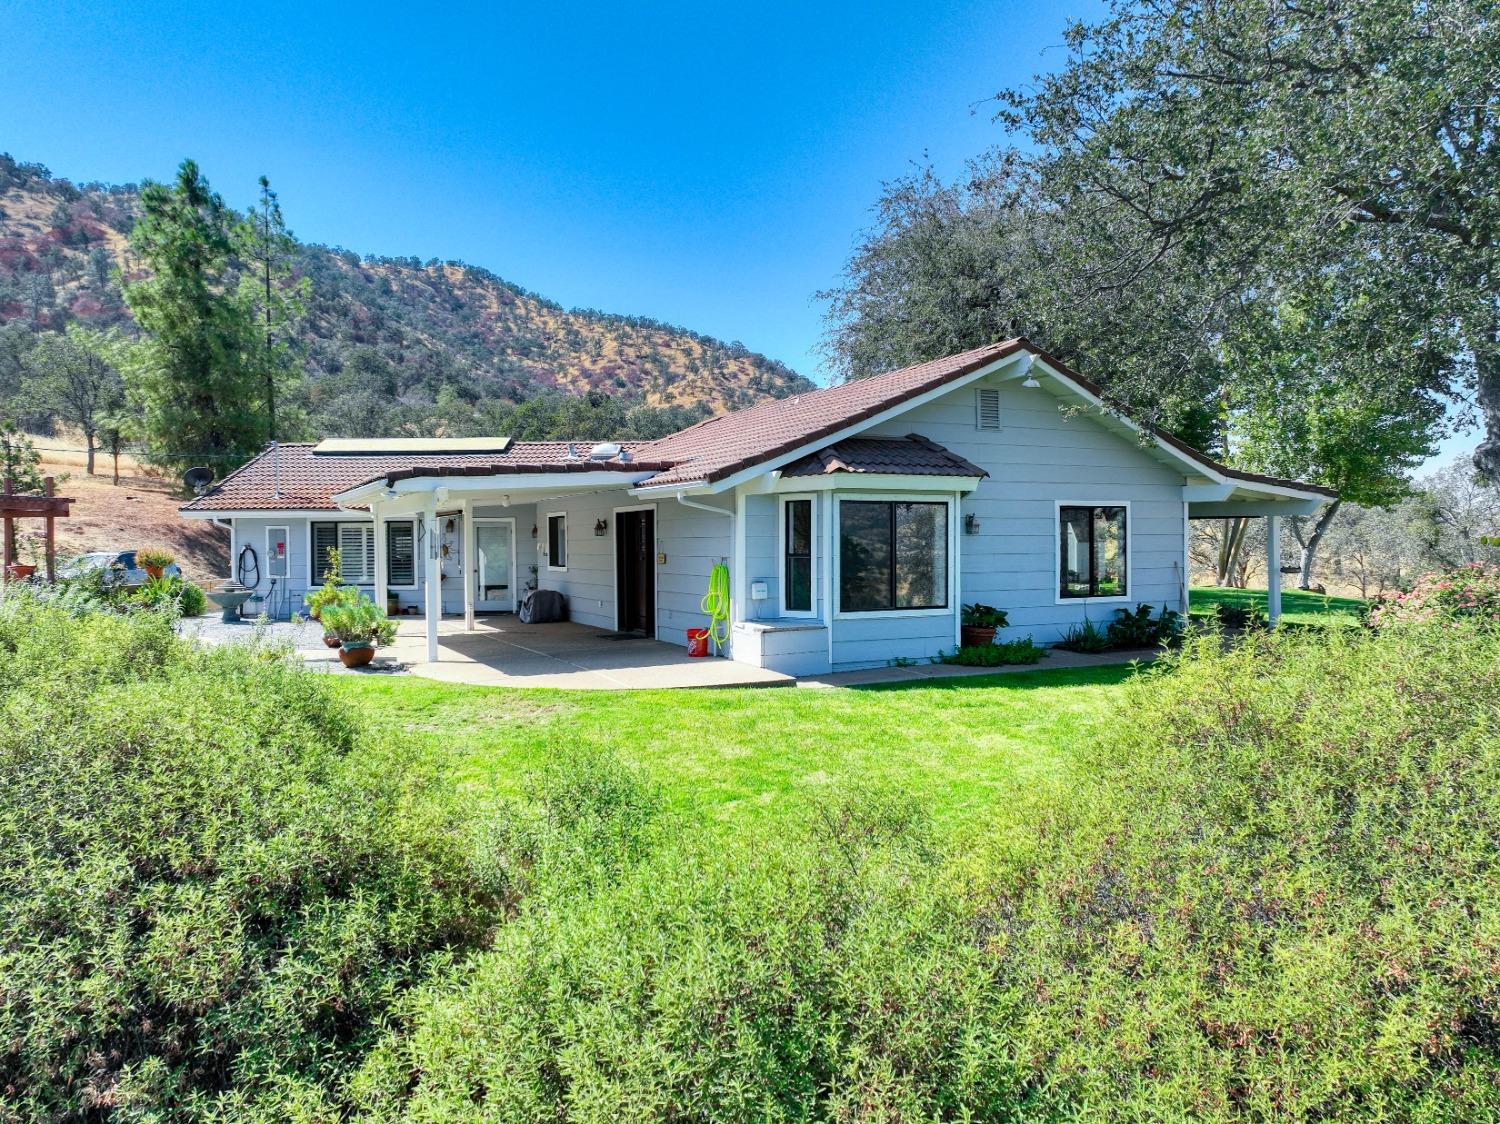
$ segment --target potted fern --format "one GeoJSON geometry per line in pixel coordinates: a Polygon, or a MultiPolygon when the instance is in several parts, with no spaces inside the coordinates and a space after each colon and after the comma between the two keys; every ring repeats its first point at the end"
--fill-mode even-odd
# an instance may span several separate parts
{"type": "Polygon", "coordinates": [[[174,554],[166,549],[154,547],[142,548],[136,552],[136,562],[146,573],[149,579],[153,581],[160,581],[168,568],[176,561],[174,554]]]}
{"type": "Polygon", "coordinates": [[[396,625],[370,597],[356,592],[355,599],[326,604],[322,609],[322,623],[328,635],[337,638],[339,659],[344,666],[352,668],[370,664],[376,648],[390,645],[395,639],[396,625]]]}
{"type": "Polygon", "coordinates": [[[975,603],[964,606],[962,610],[960,633],[962,647],[978,647],[993,643],[997,630],[1007,626],[1007,613],[990,605],[975,603]]]}

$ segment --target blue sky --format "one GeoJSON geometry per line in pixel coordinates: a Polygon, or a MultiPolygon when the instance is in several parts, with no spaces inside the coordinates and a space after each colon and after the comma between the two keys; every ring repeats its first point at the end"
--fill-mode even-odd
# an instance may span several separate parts
{"type": "Polygon", "coordinates": [[[1097,15],[1102,6],[1089,0],[1062,9],[1046,2],[806,4],[259,4],[255,6],[0,0],[0,149],[79,181],[167,179],[183,156],[193,155],[228,202],[243,207],[263,172],[280,192],[289,223],[300,237],[369,253],[464,259],[568,305],[647,315],[746,344],[822,381],[822,307],[813,294],[835,280],[885,181],[929,158],[943,175],[1005,136],[991,120],[990,95],[1060,63],[1064,20],[1097,15]]]}

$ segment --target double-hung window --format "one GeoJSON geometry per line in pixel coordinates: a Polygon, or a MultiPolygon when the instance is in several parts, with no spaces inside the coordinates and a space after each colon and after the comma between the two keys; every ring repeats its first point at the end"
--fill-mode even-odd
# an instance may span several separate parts
{"type": "Polygon", "coordinates": [[[941,609],[948,606],[949,542],[949,504],[945,501],[845,501],[839,502],[839,611],[845,613],[941,609]]]}
{"type": "Polygon", "coordinates": [[[1125,597],[1127,593],[1127,508],[1122,505],[1076,506],[1059,506],[1059,594],[1060,598],[1125,597]]]}
{"type": "Polygon", "coordinates": [[[812,498],[787,498],[782,503],[783,523],[782,532],[783,554],[782,592],[783,612],[790,615],[810,615],[813,611],[814,542],[813,503],[812,498]]]}

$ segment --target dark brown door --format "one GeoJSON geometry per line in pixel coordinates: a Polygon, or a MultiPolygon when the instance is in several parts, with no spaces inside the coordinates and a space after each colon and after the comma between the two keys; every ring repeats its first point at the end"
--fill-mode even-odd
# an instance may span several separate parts
{"type": "Polygon", "coordinates": [[[637,632],[649,637],[655,635],[655,593],[654,570],[655,560],[654,513],[648,510],[619,513],[616,518],[617,585],[619,598],[618,627],[621,632],[637,632]]]}

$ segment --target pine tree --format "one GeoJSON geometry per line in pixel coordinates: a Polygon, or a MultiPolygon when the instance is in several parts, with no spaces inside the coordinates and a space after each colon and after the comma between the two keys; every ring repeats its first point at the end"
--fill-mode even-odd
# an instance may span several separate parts
{"type": "Polygon", "coordinates": [[[131,401],[140,416],[140,433],[148,459],[164,466],[215,460],[217,469],[254,453],[268,438],[265,391],[256,360],[260,345],[250,307],[232,291],[227,279],[234,245],[229,212],[191,159],[183,161],[175,185],[144,184],[141,194],[142,215],[131,232],[131,250],[150,274],[125,286],[125,298],[145,337],[127,352],[122,365],[131,401]]]}
{"type": "Polygon", "coordinates": [[[265,396],[269,438],[274,441],[285,437],[284,394],[297,380],[290,347],[295,326],[304,313],[309,284],[306,278],[295,277],[292,262],[297,242],[285,225],[277,194],[270,188],[267,176],[259,177],[260,198],[258,206],[252,206],[238,231],[238,254],[248,268],[239,288],[258,326],[261,344],[256,359],[265,396]]]}

